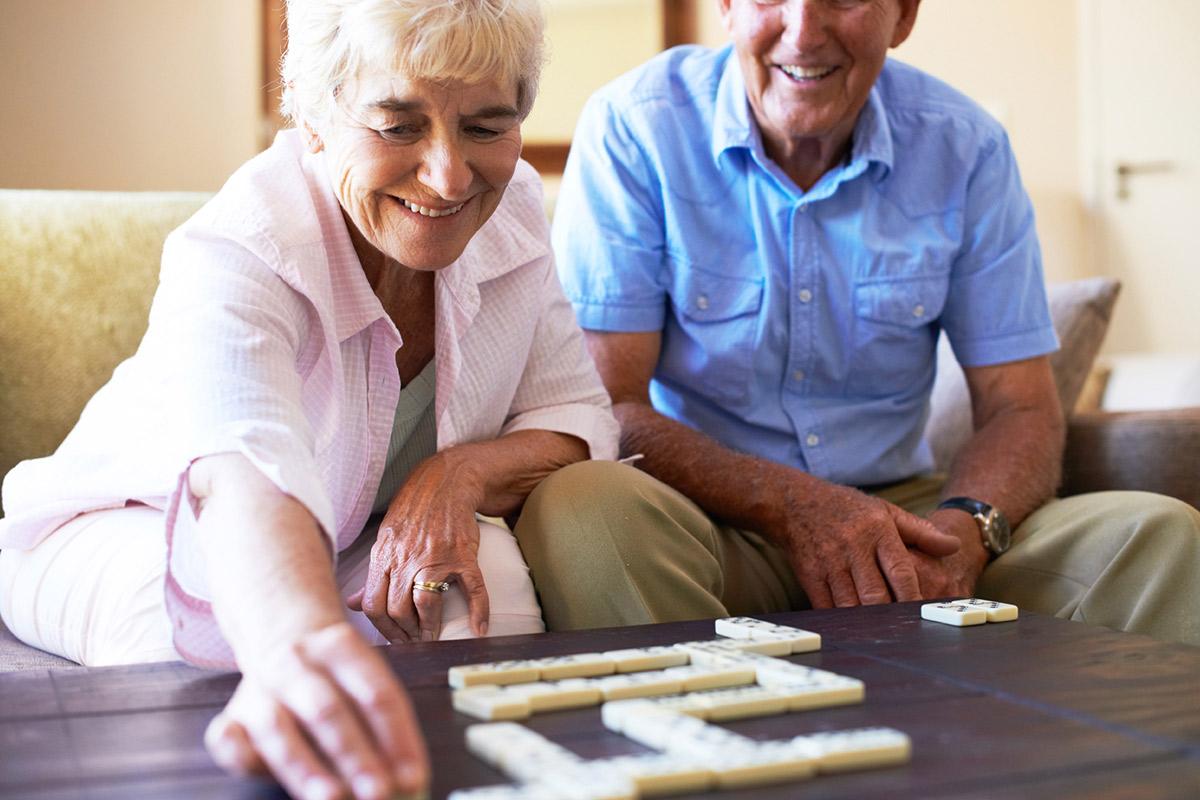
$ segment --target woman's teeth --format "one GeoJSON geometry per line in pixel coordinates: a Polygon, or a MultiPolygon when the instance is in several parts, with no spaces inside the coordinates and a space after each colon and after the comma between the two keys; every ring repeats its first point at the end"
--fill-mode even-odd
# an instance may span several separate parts
{"type": "Polygon", "coordinates": [[[425,207],[406,199],[402,199],[402,203],[410,210],[421,215],[434,218],[447,216],[455,214],[462,209],[465,203],[460,204],[451,208],[438,210],[425,207]]]}
{"type": "Polygon", "coordinates": [[[830,74],[835,71],[836,67],[803,67],[792,65],[780,65],[780,69],[791,78],[799,80],[809,80],[822,78],[830,74]]]}

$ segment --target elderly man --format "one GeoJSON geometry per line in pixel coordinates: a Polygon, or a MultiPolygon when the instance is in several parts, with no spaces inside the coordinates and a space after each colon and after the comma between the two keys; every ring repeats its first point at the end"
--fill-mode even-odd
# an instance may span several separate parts
{"type": "Polygon", "coordinates": [[[966,97],[927,75],[886,58],[913,30],[920,0],[719,0],[732,49],[676,48],[600,90],[582,115],[556,213],[554,239],[561,275],[622,423],[622,453],[642,455],[636,493],[606,490],[612,476],[590,475],[599,508],[556,520],[554,540],[523,541],[551,628],[815,607],[844,606],[973,594],[1111,627],[1200,643],[1200,619],[1192,600],[1200,577],[1200,514],[1185,504],[1149,494],[1113,493],[1055,500],[1065,429],[1047,357],[1057,346],[1047,307],[1033,213],[1003,129],[966,97]],[[931,454],[922,439],[940,330],[946,331],[969,381],[976,431],[946,476],[930,476],[931,454]],[[578,518],[597,513],[642,519],[640,540],[582,541],[578,518]],[[616,551],[624,566],[616,575],[601,567],[616,551]]]}

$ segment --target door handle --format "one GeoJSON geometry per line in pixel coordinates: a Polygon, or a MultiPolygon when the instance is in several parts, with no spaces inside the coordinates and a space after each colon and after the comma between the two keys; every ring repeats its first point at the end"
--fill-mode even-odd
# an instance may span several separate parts
{"type": "Polygon", "coordinates": [[[1169,172],[1174,169],[1174,164],[1169,161],[1162,160],[1158,161],[1134,162],[1118,161],[1115,170],[1117,178],[1117,198],[1123,200],[1128,199],[1130,195],[1129,183],[1130,178],[1134,176],[1169,172]]]}

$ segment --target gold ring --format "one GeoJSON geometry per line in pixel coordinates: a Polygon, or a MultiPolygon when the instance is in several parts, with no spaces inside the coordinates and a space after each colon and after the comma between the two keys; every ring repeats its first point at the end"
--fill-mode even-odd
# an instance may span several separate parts
{"type": "Polygon", "coordinates": [[[438,593],[443,593],[449,589],[451,584],[445,581],[436,582],[422,581],[416,581],[414,584],[414,589],[424,591],[438,593]]]}

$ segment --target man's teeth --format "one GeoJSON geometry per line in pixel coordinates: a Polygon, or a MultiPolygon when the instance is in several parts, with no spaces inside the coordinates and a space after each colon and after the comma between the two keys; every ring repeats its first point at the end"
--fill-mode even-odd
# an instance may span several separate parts
{"type": "Polygon", "coordinates": [[[438,210],[425,207],[406,199],[402,199],[403,204],[410,210],[421,215],[434,218],[447,216],[455,214],[462,209],[465,203],[446,209],[438,210]]]}
{"type": "Polygon", "coordinates": [[[804,67],[792,65],[780,65],[780,68],[788,75],[794,79],[816,79],[824,77],[834,71],[837,67],[804,67]]]}

